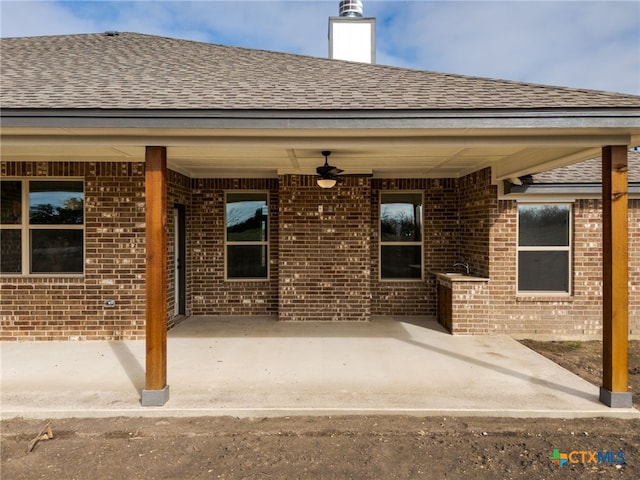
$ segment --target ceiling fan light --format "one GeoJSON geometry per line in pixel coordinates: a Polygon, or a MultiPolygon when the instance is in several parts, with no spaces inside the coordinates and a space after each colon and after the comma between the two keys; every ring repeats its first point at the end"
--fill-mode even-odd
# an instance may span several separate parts
{"type": "Polygon", "coordinates": [[[335,186],[337,182],[335,179],[327,178],[318,178],[317,181],[318,186],[319,186],[324,189],[326,189],[331,188],[335,186]]]}

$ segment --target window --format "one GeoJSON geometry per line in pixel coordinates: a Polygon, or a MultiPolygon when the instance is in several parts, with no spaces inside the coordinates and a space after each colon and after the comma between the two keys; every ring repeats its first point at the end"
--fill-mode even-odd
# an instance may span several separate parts
{"type": "Polygon", "coordinates": [[[84,199],[83,182],[76,180],[2,180],[0,184],[0,274],[75,274],[83,272],[84,258],[84,199]]]}
{"type": "Polygon", "coordinates": [[[397,280],[414,280],[422,278],[422,193],[382,193],[380,209],[380,279],[397,280]]]}
{"type": "Polygon", "coordinates": [[[266,279],[268,275],[268,205],[266,192],[228,192],[226,196],[226,275],[227,279],[266,279]]]}
{"type": "Polygon", "coordinates": [[[527,204],[518,206],[518,291],[529,293],[570,293],[571,243],[571,207],[567,204],[527,204]]]}

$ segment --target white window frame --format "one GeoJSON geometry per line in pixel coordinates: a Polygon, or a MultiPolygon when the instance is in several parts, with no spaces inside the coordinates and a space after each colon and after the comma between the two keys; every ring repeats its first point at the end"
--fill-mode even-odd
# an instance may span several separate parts
{"type": "Polygon", "coordinates": [[[424,213],[425,209],[424,202],[424,192],[419,190],[385,190],[380,192],[378,210],[378,236],[379,240],[378,245],[378,277],[380,282],[420,282],[424,281],[425,272],[424,271],[424,213]],[[421,198],[420,237],[421,241],[403,242],[383,242],[382,237],[382,208],[384,195],[401,195],[399,194],[414,195],[419,194],[421,198]],[[383,278],[382,273],[382,252],[383,246],[420,246],[420,278],[383,278]]]}
{"type": "Polygon", "coordinates": [[[270,277],[270,262],[271,248],[270,244],[271,228],[270,221],[271,217],[270,213],[269,190],[228,190],[224,192],[224,275],[225,281],[232,282],[246,282],[269,281],[270,277]],[[262,241],[228,241],[227,234],[227,207],[229,194],[244,194],[242,193],[261,194],[265,195],[267,210],[267,233],[266,240],[262,241]],[[263,277],[242,277],[240,278],[228,276],[228,246],[241,245],[266,246],[266,275],[263,277]]]}
{"type": "Polygon", "coordinates": [[[516,285],[517,295],[521,297],[571,297],[573,289],[573,227],[574,205],[570,202],[526,202],[518,201],[516,207],[516,285]],[[569,208],[568,231],[568,246],[520,246],[520,231],[519,227],[520,221],[520,206],[565,206],[569,208]],[[543,290],[520,290],[518,281],[520,270],[520,253],[525,251],[563,251],[568,252],[568,278],[567,291],[543,290]]]}
{"type": "Polygon", "coordinates": [[[83,277],[85,273],[86,249],[86,187],[84,178],[80,177],[31,177],[25,178],[5,177],[2,181],[21,181],[21,218],[22,220],[20,224],[2,224],[2,230],[21,230],[21,272],[0,272],[0,277],[13,277],[17,276],[32,277],[83,277]],[[80,225],[66,224],[57,224],[35,225],[30,225],[29,204],[30,182],[40,182],[38,181],[54,182],[59,181],[72,182],[81,182],[83,190],[83,223],[80,225]],[[49,272],[39,273],[41,272],[31,273],[31,230],[83,230],[82,272],[67,273],[49,272]]]}

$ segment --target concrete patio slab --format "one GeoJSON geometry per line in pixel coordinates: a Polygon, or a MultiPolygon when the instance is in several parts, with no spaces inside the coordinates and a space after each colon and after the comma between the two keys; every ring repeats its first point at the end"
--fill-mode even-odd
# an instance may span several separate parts
{"type": "Polygon", "coordinates": [[[226,415],[244,417],[307,415],[372,414],[538,417],[609,417],[640,418],[636,409],[610,409],[598,401],[599,389],[506,336],[450,336],[433,320],[380,318],[368,323],[282,323],[270,318],[219,317],[191,317],[168,334],[168,380],[171,398],[163,407],[141,407],[140,393],[144,386],[145,341],[75,342],[6,342],[1,344],[1,418],[25,417],[30,418],[127,416],[181,416],[226,415]]]}

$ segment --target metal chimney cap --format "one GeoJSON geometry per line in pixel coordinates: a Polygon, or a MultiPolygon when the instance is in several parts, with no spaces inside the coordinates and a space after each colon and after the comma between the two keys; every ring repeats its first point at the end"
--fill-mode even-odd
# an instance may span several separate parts
{"type": "Polygon", "coordinates": [[[363,4],[362,0],[341,0],[339,7],[339,16],[344,17],[363,17],[363,4]]]}

